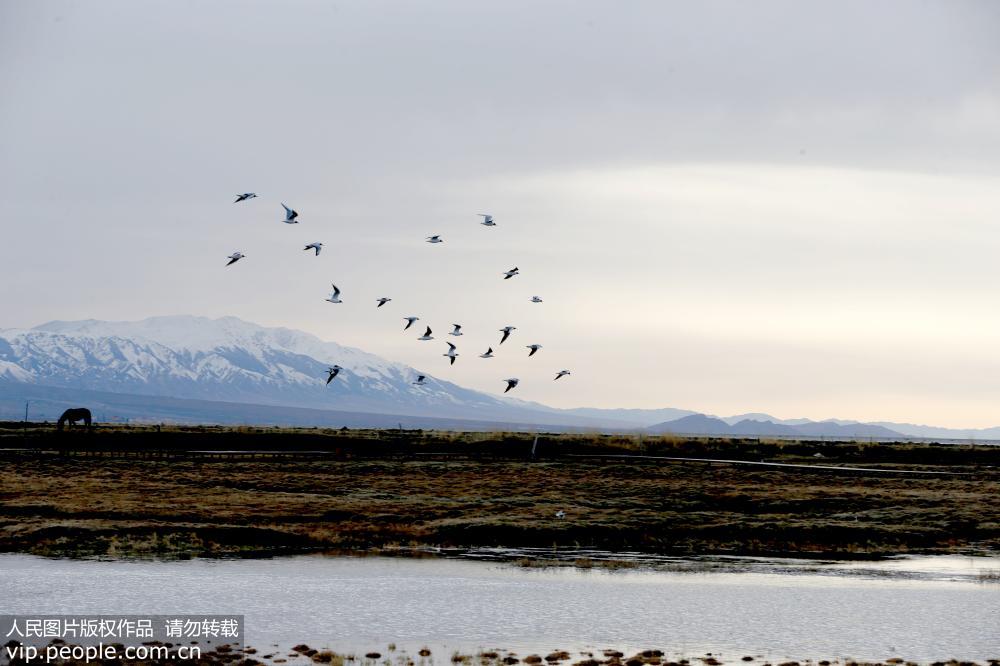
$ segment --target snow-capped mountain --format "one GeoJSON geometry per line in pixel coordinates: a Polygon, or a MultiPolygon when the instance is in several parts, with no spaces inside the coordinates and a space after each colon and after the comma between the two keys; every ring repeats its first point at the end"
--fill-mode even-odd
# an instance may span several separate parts
{"type": "Polygon", "coordinates": [[[133,322],[77,321],[55,321],[30,329],[0,329],[0,381],[27,382],[57,387],[195,399],[396,414],[507,421],[514,420],[569,425],[582,422],[579,416],[562,414],[539,405],[498,398],[428,376],[426,386],[416,389],[412,384],[418,373],[412,368],[356,349],[321,340],[304,332],[283,328],[267,328],[232,317],[214,319],[190,316],[168,316],[133,322]],[[345,368],[334,382],[324,388],[327,367],[335,363],[345,368]]]}
{"type": "Polygon", "coordinates": [[[168,316],[132,322],[55,321],[30,329],[0,329],[0,409],[7,419],[24,412],[25,400],[56,414],[70,405],[95,403],[138,419],[256,422],[316,423],[320,421],[385,426],[385,418],[367,420],[362,414],[419,417],[430,427],[490,428],[504,424],[555,426],[715,435],[893,437],[897,435],[986,440],[1000,439],[1000,428],[957,430],[891,423],[869,424],[838,420],[781,419],[757,413],[718,418],[683,409],[556,409],[537,403],[479,392],[428,376],[425,387],[411,385],[419,372],[411,367],[291,329],[264,327],[229,316],[217,319],[189,316],[168,316]],[[329,386],[324,386],[327,367],[335,363],[345,368],[329,386]],[[210,403],[201,406],[155,399],[159,397],[210,403]],[[271,407],[300,408],[294,417],[271,407]],[[338,412],[336,417],[314,413],[308,410],[338,412]],[[125,400],[129,396],[148,396],[138,401],[125,400]],[[454,426],[439,426],[448,418],[454,426]]]}

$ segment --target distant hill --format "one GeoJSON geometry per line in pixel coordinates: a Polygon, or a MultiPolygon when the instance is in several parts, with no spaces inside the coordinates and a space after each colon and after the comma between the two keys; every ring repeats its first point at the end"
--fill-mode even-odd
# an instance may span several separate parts
{"type": "Polygon", "coordinates": [[[695,414],[651,426],[647,430],[652,433],[702,434],[709,435],[732,435],[732,427],[720,419],[715,418],[702,414],[695,414]]]}
{"type": "Polygon", "coordinates": [[[794,426],[797,431],[805,435],[814,436],[836,436],[881,438],[898,437],[905,434],[879,425],[862,423],[846,423],[840,424],[830,421],[812,422],[794,426]]]}
{"type": "Polygon", "coordinates": [[[958,428],[946,428],[933,426],[904,423],[884,422],[877,422],[872,425],[883,426],[902,433],[908,436],[912,437],[944,439],[981,440],[1000,440],[1000,427],[962,429],[958,428]]]}
{"type": "Polygon", "coordinates": [[[735,434],[752,434],[766,436],[795,436],[800,432],[793,426],[775,423],[770,421],[750,419],[745,419],[730,425],[731,431],[735,434]]]}
{"type": "Polygon", "coordinates": [[[746,413],[730,416],[723,416],[717,417],[731,425],[744,420],[767,421],[778,424],[793,425],[813,422],[809,419],[802,418],[794,419],[780,419],[765,413],[746,413]]]}
{"type": "Polygon", "coordinates": [[[700,414],[696,414],[650,426],[646,431],[659,434],[669,433],[693,435],[742,436],[815,437],[841,437],[845,438],[866,437],[885,439],[904,438],[902,434],[884,427],[870,424],[852,423],[842,424],[830,421],[804,423],[797,425],[792,425],[764,420],[744,419],[730,425],[721,419],[700,414]]]}

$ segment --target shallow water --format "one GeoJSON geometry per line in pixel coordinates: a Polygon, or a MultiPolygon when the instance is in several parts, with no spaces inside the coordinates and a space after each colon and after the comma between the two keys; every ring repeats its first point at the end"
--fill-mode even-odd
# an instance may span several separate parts
{"type": "Polygon", "coordinates": [[[246,615],[247,644],[263,648],[278,642],[284,648],[302,642],[343,652],[384,650],[392,642],[412,653],[427,644],[443,662],[452,650],[503,648],[519,652],[616,648],[625,651],[657,647],[672,655],[695,656],[710,651],[730,662],[746,654],[776,659],[849,657],[874,660],[897,656],[922,662],[951,658],[981,660],[1000,657],[1000,584],[979,582],[979,571],[1000,569],[1000,558],[936,557],[908,558],[872,563],[734,558],[687,560],[702,573],[642,569],[617,571],[566,568],[524,569],[508,564],[460,559],[361,558],[306,556],[257,560],[115,561],[48,559],[22,555],[0,555],[0,613],[225,613],[246,615]]]}

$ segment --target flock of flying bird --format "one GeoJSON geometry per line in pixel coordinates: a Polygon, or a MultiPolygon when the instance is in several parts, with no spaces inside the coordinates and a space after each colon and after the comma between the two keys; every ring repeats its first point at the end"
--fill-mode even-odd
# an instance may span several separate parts
{"type": "MultiPolygon", "coordinates": [[[[285,213],[284,224],[298,224],[298,212],[282,203],[285,213]]],[[[447,341],[448,351],[441,355],[449,358],[449,363],[453,365],[459,355],[455,344],[447,341]]],[[[341,290],[335,284],[331,284],[333,291],[326,301],[335,304],[344,302],[340,299],[341,290]]],[[[327,386],[334,380],[343,368],[337,364],[328,369],[327,386]]],[[[313,250],[316,257],[321,253],[323,242],[312,242],[304,246],[303,251],[313,250]]],[[[497,227],[492,214],[479,214],[483,219],[480,224],[487,227],[497,227]]],[[[230,266],[247,256],[238,250],[229,256],[226,266],[230,266]]],[[[257,198],[257,193],[248,192],[237,195],[234,204],[257,198]]],[[[499,330],[502,334],[499,344],[507,340],[516,327],[508,325],[499,330]]],[[[519,378],[509,378],[504,380],[507,384],[504,393],[508,392],[519,384],[519,378]]],[[[515,267],[502,273],[504,281],[519,275],[519,269],[515,267]]],[[[425,333],[416,340],[425,341],[434,340],[431,327],[426,325],[425,333]]],[[[406,322],[403,331],[408,329],[420,318],[415,316],[403,317],[406,322]]],[[[539,344],[525,345],[529,350],[528,357],[533,356],[543,346],[539,344]]],[[[457,337],[462,336],[461,325],[453,323],[453,330],[448,334],[457,337]]],[[[426,383],[426,375],[418,375],[412,384],[423,387],[426,383]]],[[[426,237],[426,242],[436,244],[444,242],[440,235],[426,237]]],[[[478,357],[486,359],[494,358],[494,353],[491,346],[478,357]]],[[[376,308],[380,308],[393,299],[388,297],[379,297],[376,308]]],[[[565,369],[559,371],[553,379],[557,380],[572,373],[565,369]]],[[[529,302],[536,303],[544,302],[539,296],[532,296],[529,302]]]]}

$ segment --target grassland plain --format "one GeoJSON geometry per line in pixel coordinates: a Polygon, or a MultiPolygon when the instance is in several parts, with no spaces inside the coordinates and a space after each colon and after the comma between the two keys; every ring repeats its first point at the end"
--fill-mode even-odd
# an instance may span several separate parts
{"type": "Polygon", "coordinates": [[[120,427],[59,434],[44,426],[0,428],[0,550],[62,556],[247,556],[312,551],[406,552],[426,546],[467,547],[487,546],[632,550],[671,554],[742,554],[862,557],[913,552],[1000,552],[1000,447],[903,443],[762,441],[582,434],[540,436],[536,447],[533,434],[199,428],[120,427]],[[821,473],[817,470],[613,457],[620,455],[669,456],[777,462],[842,468],[821,473]],[[863,465],[886,471],[861,474],[849,470],[863,465]],[[893,474],[902,468],[935,474],[893,474]]]}

